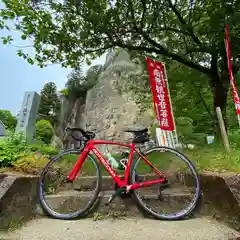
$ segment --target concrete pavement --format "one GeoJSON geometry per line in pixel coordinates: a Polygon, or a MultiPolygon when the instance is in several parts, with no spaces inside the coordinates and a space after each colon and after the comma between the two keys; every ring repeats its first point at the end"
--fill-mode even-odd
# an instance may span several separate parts
{"type": "Polygon", "coordinates": [[[36,219],[29,222],[23,227],[10,234],[4,238],[0,236],[0,239],[25,240],[132,240],[136,239],[141,240],[177,240],[233,240],[240,239],[240,234],[224,225],[206,218],[198,218],[180,221],[162,221],[140,218],[129,218],[121,220],[110,220],[112,219],[94,221],[88,218],[75,221],[69,221],[55,220],[48,218],[44,218],[40,219],[36,219]]]}

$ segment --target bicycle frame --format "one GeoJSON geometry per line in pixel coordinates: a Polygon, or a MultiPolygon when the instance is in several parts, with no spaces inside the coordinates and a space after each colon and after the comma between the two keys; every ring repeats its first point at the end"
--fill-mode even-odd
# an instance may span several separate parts
{"type": "Polygon", "coordinates": [[[165,182],[166,178],[165,178],[163,173],[162,173],[144,156],[135,148],[135,144],[125,144],[117,142],[114,142],[102,140],[89,140],[70,173],[69,172],[68,181],[73,181],[76,177],[88,155],[91,150],[95,155],[98,160],[103,164],[107,171],[114,180],[118,185],[120,188],[126,186],[127,190],[127,191],[136,189],[149,186],[150,185],[161,183],[165,182]],[[127,166],[124,173],[124,178],[123,180],[118,176],[116,172],[111,166],[108,161],[104,157],[95,147],[95,145],[118,145],[120,146],[130,148],[130,152],[128,161],[127,166]],[[133,154],[135,153],[143,159],[145,163],[149,165],[155,173],[157,173],[160,177],[159,179],[155,180],[150,180],[143,182],[139,183],[135,183],[131,185],[128,184],[128,181],[130,173],[131,166],[133,159],[133,154]]]}

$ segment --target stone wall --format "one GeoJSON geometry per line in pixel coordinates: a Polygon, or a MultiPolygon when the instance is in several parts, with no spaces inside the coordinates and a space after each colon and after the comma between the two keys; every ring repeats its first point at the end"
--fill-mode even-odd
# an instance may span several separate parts
{"type": "Polygon", "coordinates": [[[35,215],[37,207],[36,186],[37,180],[36,176],[23,175],[21,174],[6,173],[4,174],[0,174],[0,229],[4,229],[9,227],[12,223],[16,223],[29,220],[35,215]]]}

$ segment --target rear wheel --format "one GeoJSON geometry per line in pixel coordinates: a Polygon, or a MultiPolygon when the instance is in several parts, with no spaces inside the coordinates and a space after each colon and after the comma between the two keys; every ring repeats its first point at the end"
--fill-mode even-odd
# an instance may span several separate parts
{"type": "Polygon", "coordinates": [[[67,182],[67,176],[73,167],[81,152],[80,150],[67,150],[55,157],[45,166],[38,180],[37,191],[41,206],[45,214],[53,218],[68,220],[84,217],[93,206],[99,194],[101,185],[101,176],[99,167],[94,157],[88,155],[79,173],[74,182],[70,183],[67,182]],[[96,177],[89,180],[89,175],[96,177]]]}
{"type": "MultiPolygon", "coordinates": [[[[160,220],[175,220],[182,219],[190,215],[195,209],[198,203],[199,198],[201,194],[200,183],[195,167],[183,154],[171,148],[163,147],[155,147],[145,152],[145,157],[154,164],[157,169],[164,174],[168,181],[168,184],[157,184],[135,190],[134,189],[133,195],[139,207],[146,213],[151,215],[160,220]],[[146,195],[143,197],[141,196],[141,192],[146,195]],[[180,187],[181,183],[183,186],[180,187]]],[[[131,177],[131,184],[138,182],[136,179],[136,173],[141,177],[141,181],[151,180],[160,178],[160,176],[153,173],[152,169],[140,157],[134,164],[133,162],[131,177]],[[151,170],[146,173],[142,172],[147,170],[151,170]]]]}

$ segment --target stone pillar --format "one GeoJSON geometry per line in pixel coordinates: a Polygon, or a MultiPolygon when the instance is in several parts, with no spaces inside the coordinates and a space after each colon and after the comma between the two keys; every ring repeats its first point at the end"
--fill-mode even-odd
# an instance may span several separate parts
{"type": "Polygon", "coordinates": [[[18,120],[16,128],[16,132],[21,132],[26,135],[27,141],[31,142],[33,139],[35,133],[35,129],[36,117],[37,117],[40,100],[40,95],[37,93],[33,91],[27,91],[29,92],[25,92],[18,120]]]}

